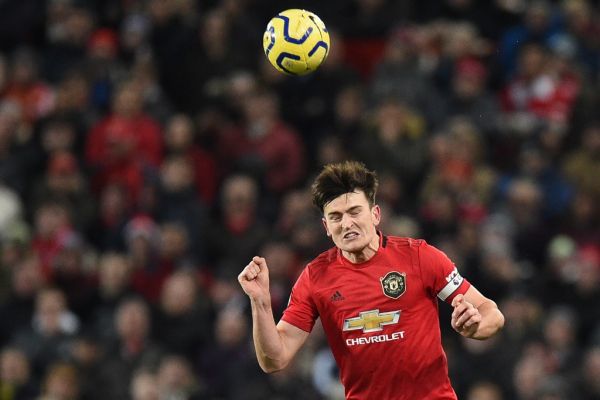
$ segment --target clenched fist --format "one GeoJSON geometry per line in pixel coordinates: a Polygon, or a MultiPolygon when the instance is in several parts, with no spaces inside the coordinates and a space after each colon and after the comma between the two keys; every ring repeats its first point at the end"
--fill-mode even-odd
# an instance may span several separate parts
{"type": "Polygon", "coordinates": [[[482,317],[478,309],[472,304],[465,300],[462,294],[458,294],[453,300],[452,305],[454,308],[451,319],[451,324],[452,328],[463,336],[468,337],[472,337],[478,329],[479,324],[482,320],[482,317]]]}
{"type": "Polygon", "coordinates": [[[270,299],[269,284],[269,276],[267,264],[265,259],[261,257],[255,256],[252,260],[243,270],[238,276],[238,280],[244,291],[252,300],[266,302],[270,299]]]}

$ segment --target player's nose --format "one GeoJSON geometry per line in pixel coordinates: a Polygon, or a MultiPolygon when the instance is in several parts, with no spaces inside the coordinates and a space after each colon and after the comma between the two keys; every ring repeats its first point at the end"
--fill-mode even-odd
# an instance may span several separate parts
{"type": "Polygon", "coordinates": [[[353,219],[348,215],[343,213],[341,221],[341,226],[343,230],[347,230],[351,228],[353,224],[353,219]]]}

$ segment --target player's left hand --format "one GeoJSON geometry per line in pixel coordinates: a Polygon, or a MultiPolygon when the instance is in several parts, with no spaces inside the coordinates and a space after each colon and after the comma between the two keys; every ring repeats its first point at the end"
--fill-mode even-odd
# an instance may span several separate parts
{"type": "Polygon", "coordinates": [[[452,328],[463,336],[468,337],[472,337],[477,330],[482,319],[482,317],[478,309],[472,304],[465,300],[463,295],[459,294],[453,299],[452,304],[454,310],[452,314],[451,323],[452,328]]]}

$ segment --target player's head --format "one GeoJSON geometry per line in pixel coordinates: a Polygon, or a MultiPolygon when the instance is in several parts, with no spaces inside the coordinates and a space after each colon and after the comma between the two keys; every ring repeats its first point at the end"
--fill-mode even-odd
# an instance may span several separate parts
{"type": "Polygon", "coordinates": [[[380,221],[381,214],[380,209],[375,203],[378,180],[376,173],[367,169],[364,164],[354,161],[346,161],[341,163],[327,164],[312,184],[312,191],[313,203],[323,212],[323,221],[327,234],[341,250],[353,253],[362,251],[373,239],[376,235],[376,228],[380,221]]]}

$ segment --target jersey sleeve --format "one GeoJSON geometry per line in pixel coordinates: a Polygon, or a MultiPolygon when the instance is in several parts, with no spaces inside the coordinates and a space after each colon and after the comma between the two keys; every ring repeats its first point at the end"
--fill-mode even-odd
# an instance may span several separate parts
{"type": "Polygon", "coordinates": [[[307,332],[311,332],[315,322],[318,317],[318,311],[311,294],[310,272],[307,266],[301,274],[292,289],[288,305],[282,316],[282,320],[291,324],[307,332]]]}
{"type": "Polygon", "coordinates": [[[418,247],[420,269],[425,287],[432,295],[450,304],[455,296],[459,294],[464,294],[471,286],[469,282],[461,276],[455,264],[449,259],[445,253],[435,247],[428,244],[423,240],[418,247]]]}

